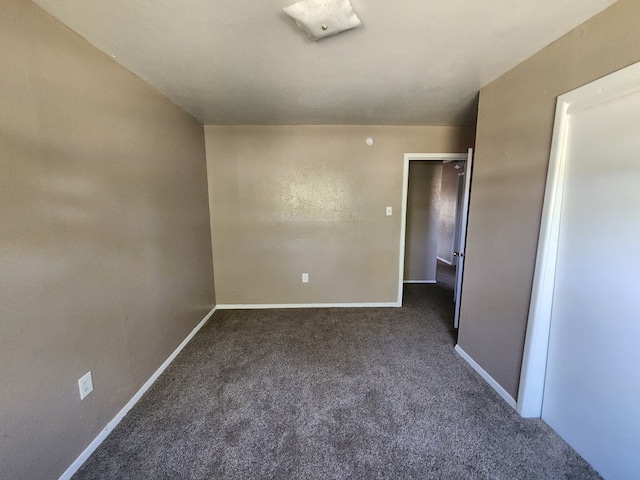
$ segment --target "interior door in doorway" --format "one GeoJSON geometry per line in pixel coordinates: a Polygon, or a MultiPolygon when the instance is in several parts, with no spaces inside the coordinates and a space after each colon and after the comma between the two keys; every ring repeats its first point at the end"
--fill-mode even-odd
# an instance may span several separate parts
{"type": "Polygon", "coordinates": [[[608,480],[640,478],[640,318],[640,68],[636,68],[638,75],[634,85],[624,84],[619,90],[605,82],[589,99],[569,104],[563,128],[564,135],[563,178],[561,183],[559,223],[550,325],[549,346],[541,417],[608,480]]]}
{"type": "MultiPolygon", "coordinates": [[[[455,222],[454,239],[452,255],[452,265],[457,269],[458,260],[458,256],[456,253],[460,251],[460,231],[462,220],[463,201],[465,186],[465,178],[464,169],[458,173],[457,192],[456,203],[455,222]]],[[[457,286],[454,279],[453,298],[455,304],[457,297],[457,286]]]]}
{"type": "Polygon", "coordinates": [[[458,238],[456,241],[458,248],[453,255],[457,258],[456,267],[456,274],[454,288],[455,305],[454,328],[458,328],[459,324],[460,308],[462,289],[462,284],[464,264],[464,257],[466,237],[471,180],[471,173],[473,157],[473,148],[468,150],[467,158],[464,169],[464,188],[462,196],[460,222],[458,232],[458,238]]]}

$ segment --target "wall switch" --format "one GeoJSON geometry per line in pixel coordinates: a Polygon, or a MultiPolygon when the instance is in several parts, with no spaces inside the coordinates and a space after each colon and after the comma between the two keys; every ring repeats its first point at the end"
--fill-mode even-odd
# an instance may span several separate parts
{"type": "Polygon", "coordinates": [[[386,216],[392,216],[392,206],[387,206],[386,209],[386,216]]]}
{"type": "Polygon", "coordinates": [[[92,375],[90,371],[89,371],[78,380],[80,395],[81,400],[85,398],[89,394],[93,391],[92,375]]]}
{"type": "Polygon", "coordinates": [[[307,273],[302,273],[302,283],[308,283],[309,281],[309,274],[307,273]]]}

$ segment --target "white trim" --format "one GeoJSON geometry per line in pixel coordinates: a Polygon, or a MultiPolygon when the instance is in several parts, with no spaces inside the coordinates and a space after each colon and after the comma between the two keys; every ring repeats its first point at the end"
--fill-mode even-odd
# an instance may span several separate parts
{"type": "Polygon", "coordinates": [[[438,282],[435,280],[403,280],[403,283],[406,284],[435,284],[438,282]]]}
{"type": "Polygon", "coordinates": [[[456,343],[455,350],[478,374],[506,401],[506,403],[514,409],[516,408],[516,402],[514,398],[495,380],[471,357],[456,343]]]}
{"type": "Polygon", "coordinates": [[[467,153],[404,153],[403,180],[402,189],[400,242],[399,259],[398,296],[397,305],[402,305],[404,270],[404,264],[406,233],[407,202],[408,194],[409,163],[411,160],[440,161],[452,161],[467,160],[468,156],[467,153]]]}
{"type": "Polygon", "coordinates": [[[140,399],[182,350],[211,317],[218,307],[214,307],[199,323],[180,344],[127,403],[105,427],[66,470],[59,478],[59,480],[69,480],[78,470],[107,437],[111,432],[140,399]]]}
{"type": "Polygon", "coordinates": [[[376,303],[324,303],[302,304],[219,304],[216,308],[220,310],[260,309],[281,309],[304,308],[351,308],[355,307],[359,308],[380,307],[400,307],[401,304],[394,302],[380,302],[376,303]]]}
{"type": "Polygon", "coordinates": [[[630,66],[560,96],[557,101],[555,122],[547,178],[529,313],[518,396],[517,412],[524,417],[541,417],[551,322],[551,315],[558,249],[558,242],[564,182],[564,173],[566,161],[569,119],[571,113],[618,96],[637,90],[640,76],[640,62],[630,66]]]}
{"type": "Polygon", "coordinates": [[[560,96],[557,101],[555,120],[539,238],[525,342],[519,389],[517,410],[520,415],[528,418],[541,416],[551,316],[561,210],[568,122],[567,112],[569,104],[560,96]]]}
{"type": "Polygon", "coordinates": [[[404,154],[405,163],[408,163],[409,160],[416,160],[439,161],[448,162],[457,161],[461,161],[467,160],[467,152],[462,153],[408,153],[404,154]]]}
{"type": "Polygon", "coordinates": [[[441,257],[437,256],[437,260],[438,260],[452,267],[453,263],[441,257]]]}

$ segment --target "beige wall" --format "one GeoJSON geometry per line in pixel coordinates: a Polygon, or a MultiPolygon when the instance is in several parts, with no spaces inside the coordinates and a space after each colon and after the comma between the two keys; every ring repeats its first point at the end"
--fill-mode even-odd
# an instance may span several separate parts
{"type": "Polygon", "coordinates": [[[436,275],[441,195],[442,173],[443,169],[442,162],[430,161],[410,161],[407,197],[407,216],[406,223],[404,281],[428,281],[435,282],[436,275]]]}
{"type": "Polygon", "coordinates": [[[155,91],[26,0],[3,0],[0,10],[0,242],[0,479],[56,479],[105,426],[204,316],[214,303],[203,127],[155,91]],[[77,379],[89,370],[93,371],[95,391],[80,402],[77,379]]]}
{"type": "Polygon", "coordinates": [[[565,36],[481,90],[475,158],[473,176],[459,336],[459,345],[514,397],[517,393],[534,266],[553,125],[556,97],[573,89],[640,60],[640,3],[636,0],[622,0],[565,36]]]}
{"type": "Polygon", "coordinates": [[[221,304],[258,304],[396,302],[397,298],[399,263],[399,240],[404,152],[464,152],[473,142],[473,129],[448,127],[318,126],[205,126],[210,193],[217,300],[221,304]],[[301,284],[302,272],[310,273],[310,284],[301,284]],[[375,139],[375,145],[369,148],[364,141],[369,135],[375,139]],[[385,216],[385,206],[393,206],[394,216],[385,216]]]}
{"type": "Polygon", "coordinates": [[[453,253],[455,243],[456,225],[456,220],[458,201],[459,174],[462,170],[455,169],[456,162],[448,162],[443,165],[441,191],[440,215],[438,233],[438,257],[455,265],[453,253]]]}

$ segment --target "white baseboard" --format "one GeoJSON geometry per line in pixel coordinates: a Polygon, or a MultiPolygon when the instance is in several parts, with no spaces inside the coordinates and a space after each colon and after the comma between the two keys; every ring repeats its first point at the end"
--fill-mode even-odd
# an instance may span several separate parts
{"type": "Polygon", "coordinates": [[[436,280],[404,280],[403,283],[406,284],[435,284],[437,283],[436,280]]]}
{"type": "Polygon", "coordinates": [[[480,375],[512,408],[516,409],[516,402],[510,394],[496,381],[471,357],[458,345],[455,345],[455,351],[475,370],[480,374],[480,375]]]}
{"type": "Polygon", "coordinates": [[[82,465],[106,438],[109,434],[140,399],[157,379],[171,363],[181,351],[204,325],[219,307],[214,307],[199,323],[180,344],[127,403],[75,460],[59,478],[59,480],[69,480],[78,470],[82,465]]]}
{"type": "Polygon", "coordinates": [[[351,308],[392,307],[401,307],[403,304],[396,302],[384,302],[380,303],[324,303],[302,304],[220,304],[215,307],[219,310],[259,309],[280,309],[303,308],[351,308]]]}
{"type": "Polygon", "coordinates": [[[438,260],[450,266],[454,265],[453,264],[452,262],[447,260],[443,258],[438,256],[437,259],[438,260]]]}

